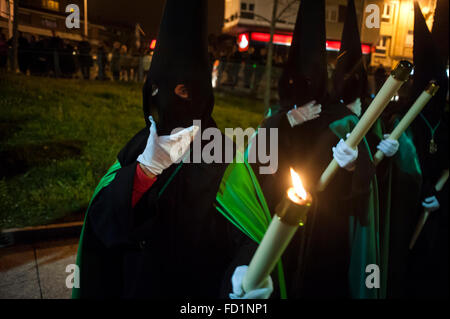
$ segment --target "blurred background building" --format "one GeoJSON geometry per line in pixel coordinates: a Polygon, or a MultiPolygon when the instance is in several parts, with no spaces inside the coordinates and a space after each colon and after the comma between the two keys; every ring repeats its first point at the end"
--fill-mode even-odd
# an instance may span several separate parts
{"type": "MultiPolygon", "coordinates": [[[[413,51],[414,11],[414,2],[411,0],[384,0],[375,1],[367,1],[368,2],[376,4],[380,7],[381,12],[381,20],[379,32],[377,36],[377,40],[374,44],[374,52],[371,61],[371,65],[382,65],[386,67],[391,67],[395,66],[397,62],[403,59],[412,60],[413,56],[413,51]]],[[[431,31],[436,4],[436,0],[420,0],[419,3],[428,25],[431,31]]]]}
{"type": "MultiPolygon", "coordinates": [[[[83,0],[20,0],[18,13],[19,19],[18,31],[24,34],[47,37],[56,36],[64,40],[83,41],[85,19],[84,18],[84,7],[83,0]],[[66,18],[68,14],[65,11],[68,4],[75,4],[79,6],[80,10],[80,29],[70,29],[66,27],[66,18]]],[[[11,26],[9,22],[10,13],[13,6],[13,0],[0,0],[2,11],[2,18],[0,18],[0,28],[8,30],[8,39],[12,36],[11,26]]],[[[92,44],[97,45],[107,28],[103,26],[88,22],[88,35],[92,44]]]]}
{"type": "MultiPolygon", "coordinates": [[[[133,2],[123,11],[124,0],[111,3],[105,7],[105,1],[83,0],[20,0],[18,11],[19,55],[24,58],[29,54],[41,54],[47,57],[37,57],[38,62],[43,59],[54,64],[36,73],[45,74],[61,74],[56,65],[66,63],[58,60],[60,56],[77,55],[80,69],[84,57],[88,57],[86,63],[109,74],[108,78],[122,79],[137,78],[142,80],[155,46],[164,0],[155,0],[151,2],[133,2]],[[66,27],[66,6],[75,3],[80,9],[80,29],[70,29],[66,27]],[[85,6],[88,7],[88,21],[85,29],[85,6]]],[[[261,93],[263,88],[259,85],[264,75],[270,31],[273,0],[210,0],[210,23],[218,26],[212,28],[210,24],[209,47],[214,84],[218,86],[242,87],[261,93]]],[[[388,71],[401,59],[412,60],[414,19],[413,0],[355,0],[362,45],[366,65],[371,74],[377,69],[388,71]],[[373,13],[369,8],[375,5],[379,14],[379,27],[370,27],[366,23],[373,13]]],[[[278,0],[278,20],[274,37],[273,76],[273,86],[276,87],[276,81],[287,58],[300,0],[278,0]]],[[[329,74],[332,74],[339,48],[346,12],[347,0],[326,0],[326,25],[329,74]]],[[[0,35],[8,41],[8,58],[12,55],[11,41],[13,25],[13,0],[0,0],[0,35]]],[[[437,0],[418,0],[431,29],[437,0]]],[[[23,66],[23,74],[29,67],[23,66]]]]}
{"type": "MultiPolygon", "coordinates": [[[[85,26],[84,5],[89,3],[89,1],[79,0],[20,0],[19,5],[19,22],[18,29],[24,36],[47,37],[55,36],[64,40],[73,41],[82,41],[85,34],[85,26]],[[76,4],[80,9],[80,28],[76,28],[70,29],[66,27],[66,17],[70,14],[66,12],[66,7],[70,4],[76,4]]],[[[115,40],[124,43],[128,46],[132,46],[135,42],[144,43],[149,45],[149,40],[145,40],[145,34],[140,26],[138,22],[107,24],[101,24],[88,20],[87,36],[86,38],[92,46],[97,46],[102,42],[108,42],[112,44],[115,40]]],[[[0,30],[8,38],[12,38],[12,25],[11,21],[13,4],[14,0],[0,0],[0,30]]]]}
{"type": "MultiPolygon", "coordinates": [[[[363,45],[363,53],[369,55],[368,64],[372,66],[377,66],[381,65],[386,68],[392,68],[399,60],[404,59],[412,60],[413,36],[414,17],[413,0],[356,0],[355,4],[360,27],[361,41],[363,45]],[[368,28],[365,22],[372,11],[366,11],[367,6],[373,4],[378,5],[380,17],[380,28],[368,28]]],[[[243,46],[264,43],[269,40],[270,20],[273,1],[269,0],[225,0],[223,32],[237,37],[239,43],[244,40],[243,46]]],[[[347,0],[326,0],[326,9],[327,49],[332,57],[339,51],[341,36],[345,19],[347,0]]],[[[279,21],[276,26],[276,32],[274,41],[277,46],[290,46],[291,36],[294,28],[296,15],[301,0],[280,0],[278,9],[279,21]]],[[[431,29],[437,0],[419,0],[420,5],[431,29]]]]}

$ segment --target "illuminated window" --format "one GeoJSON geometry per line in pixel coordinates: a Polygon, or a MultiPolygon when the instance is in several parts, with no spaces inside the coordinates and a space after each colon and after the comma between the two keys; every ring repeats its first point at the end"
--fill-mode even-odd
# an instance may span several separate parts
{"type": "Polygon", "coordinates": [[[332,5],[330,5],[326,7],[326,21],[329,22],[334,23],[338,22],[338,6],[332,5]]]}
{"type": "Polygon", "coordinates": [[[253,20],[254,18],[255,3],[246,3],[242,2],[241,5],[241,18],[253,20]]]}
{"type": "Polygon", "coordinates": [[[405,42],[405,46],[411,48],[413,48],[414,37],[414,33],[413,30],[408,30],[408,32],[406,36],[405,42]]]}
{"type": "Polygon", "coordinates": [[[46,9],[57,11],[59,11],[59,1],[57,0],[42,0],[42,7],[46,9]]]}
{"type": "Polygon", "coordinates": [[[8,19],[9,17],[9,2],[8,4],[6,0],[0,0],[0,17],[2,17],[8,19]]]}
{"type": "Polygon", "coordinates": [[[393,15],[394,9],[394,4],[390,3],[385,3],[383,8],[382,21],[382,22],[391,23],[393,15]]]}
{"type": "Polygon", "coordinates": [[[375,54],[376,52],[377,56],[386,56],[387,52],[389,49],[390,44],[391,40],[391,36],[381,36],[379,41],[377,44],[375,50],[375,54]]]}

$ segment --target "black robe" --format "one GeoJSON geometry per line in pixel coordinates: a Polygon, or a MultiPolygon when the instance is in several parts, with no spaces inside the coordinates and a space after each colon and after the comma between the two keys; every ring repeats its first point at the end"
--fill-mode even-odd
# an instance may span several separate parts
{"type": "MultiPolygon", "coordinates": [[[[449,296],[448,281],[448,259],[449,255],[448,240],[448,206],[449,182],[448,180],[443,189],[435,194],[440,204],[440,209],[431,213],[411,253],[408,262],[408,271],[407,291],[409,297],[418,298],[444,298],[449,296]]],[[[429,154],[429,144],[431,137],[430,130],[421,118],[417,118],[413,124],[414,142],[416,146],[422,171],[423,181],[421,192],[421,201],[434,194],[433,189],[445,169],[449,169],[449,126],[448,111],[442,114],[441,123],[435,134],[435,140],[438,146],[438,151],[434,154],[429,154]]],[[[412,212],[411,220],[416,224],[424,210],[421,203],[416,211],[412,212]]],[[[435,117],[431,125],[436,125],[437,121],[435,117]]]]}
{"type": "MultiPolygon", "coordinates": [[[[353,114],[348,109],[330,104],[321,114],[320,118],[292,128],[287,121],[286,112],[280,112],[265,120],[264,128],[279,128],[279,165],[277,173],[272,175],[257,175],[271,212],[275,213],[275,208],[291,185],[289,169],[291,166],[301,175],[304,187],[314,195],[314,206],[310,211],[306,226],[299,229],[283,256],[288,295],[288,298],[350,297],[349,277],[351,253],[349,216],[354,216],[364,224],[367,218],[365,215],[371,179],[375,172],[367,150],[364,146],[360,145],[355,171],[350,173],[340,168],[334,179],[324,192],[318,193],[314,191],[322,173],[333,158],[332,147],[337,145],[339,139],[329,126],[333,122],[353,114]]],[[[260,164],[256,164],[253,169],[256,173],[260,164]]]]}
{"type": "MultiPolygon", "coordinates": [[[[137,164],[136,160],[145,148],[150,129],[145,128],[136,135],[117,156],[121,166],[111,184],[101,190],[93,200],[86,218],[83,238],[79,250],[82,255],[80,270],[80,286],[79,297],[84,298],[172,298],[206,297],[210,298],[227,297],[231,289],[231,276],[236,266],[248,264],[256,246],[224,218],[213,206],[218,187],[227,164],[191,164],[185,163],[177,170],[179,164],[174,164],[160,175],[157,180],[132,209],[131,202],[134,178],[137,164]]],[[[212,120],[210,127],[215,125],[212,120]]]]}

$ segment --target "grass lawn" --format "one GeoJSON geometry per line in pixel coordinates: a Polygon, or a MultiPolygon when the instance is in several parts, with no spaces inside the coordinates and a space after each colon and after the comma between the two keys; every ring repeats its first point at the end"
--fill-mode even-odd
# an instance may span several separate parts
{"type": "MultiPolygon", "coordinates": [[[[79,220],[86,209],[91,196],[99,180],[114,161],[118,152],[131,137],[144,126],[141,102],[141,85],[133,83],[117,83],[43,78],[0,74],[0,229],[48,224],[62,221],[79,220]]],[[[214,115],[215,120],[222,130],[226,127],[256,127],[262,119],[263,107],[262,102],[223,94],[217,94],[214,115]]]]}

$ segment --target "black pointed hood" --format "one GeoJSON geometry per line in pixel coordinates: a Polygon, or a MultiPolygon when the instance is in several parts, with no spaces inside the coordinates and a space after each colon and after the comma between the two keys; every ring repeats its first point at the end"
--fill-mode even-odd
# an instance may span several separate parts
{"type": "Polygon", "coordinates": [[[167,0],[151,65],[144,88],[144,114],[148,125],[147,117],[152,111],[156,111],[158,115],[157,125],[159,134],[169,134],[174,128],[191,126],[194,119],[210,120],[214,102],[207,46],[207,0],[167,0]]]}
{"type": "Polygon", "coordinates": [[[416,0],[414,3],[415,16],[414,25],[414,50],[413,48],[415,70],[414,71],[412,92],[411,97],[413,101],[423,92],[430,80],[436,80],[440,88],[436,95],[434,96],[422,112],[431,122],[436,123],[441,117],[444,111],[445,104],[448,87],[448,81],[445,64],[443,59],[439,53],[437,47],[434,42],[423,15],[419,4],[416,0]]]}
{"type": "Polygon", "coordinates": [[[300,106],[314,99],[319,102],[323,102],[326,98],[327,88],[326,36],[325,27],[325,0],[302,0],[300,6],[294,31],[288,59],[279,82],[279,92],[281,109],[289,109],[296,105],[300,106]]]}
{"type": "Polygon", "coordinates": [[[437,0],[437,3],[434,17],[434,21],[432,30],[432,34],[434,41],[438,48],[442,57],[444,58],[444,62],[448,62],[449,56],[449,0],[437,0]]]}
{"type": "Polygon", "coordinates": [[[333,76],[333,99],[336,101],[342,101],[345,105],[353,102],[358,98],[364,99],[367,94],[367,74],[364,63],[359,32],[355,5],[353,0],[348,0],[346,15],[343,31],[340,51],[338,56],[335,70],[333,76]]]}

